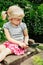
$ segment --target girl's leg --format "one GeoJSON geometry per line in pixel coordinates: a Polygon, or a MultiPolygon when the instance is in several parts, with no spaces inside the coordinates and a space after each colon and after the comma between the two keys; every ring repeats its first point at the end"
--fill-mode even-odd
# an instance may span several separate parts
{"type": "Polygon", "coordinates": [[[8,54],[12,54],[11,50],[9,48],[5,48],[0,54],[0,63],[8,54]]]}
{"type": "Polygon", "coordinates": [[[0,46],[0,52],[2,52],[6,47],[2,44],[0,46]]]}

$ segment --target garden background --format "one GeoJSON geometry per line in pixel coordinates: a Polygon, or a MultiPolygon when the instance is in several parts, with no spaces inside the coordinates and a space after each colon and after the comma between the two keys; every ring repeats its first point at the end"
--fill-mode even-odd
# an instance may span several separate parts
{"type": "Polygon", "coordinates": [[[43,0],[0,0],[0,41],[5,41],[6,39],[3,29],[3,25],[6,21],[7,23],[7,18],[6,20],[2,20],[1,13],[2,11],[6,10],[7,12],[8,7],[12,5],[19,5],[22,9],[23,7],[24,13],[25,11],[25,16],[23,20],[23,22],[25,22],[27,26],[28,30],[29,37],[33,39],[37,42],[43,42],[43,0]]]}

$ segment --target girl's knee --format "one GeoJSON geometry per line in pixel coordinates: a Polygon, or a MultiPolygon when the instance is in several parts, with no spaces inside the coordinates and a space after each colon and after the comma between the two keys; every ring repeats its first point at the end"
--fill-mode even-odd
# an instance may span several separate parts
{"type": "Polygon", "coordinates": [[[0,46],[0,51],[3,51],[6,47],[2,44],[0,46]]]}
{"type": "Polygon", "coordinates": [[[2,49],[6,48],[5,45],[1,44],[0,47],[0,48],[4,48],[2,49]]]}
{"type": "Polygon", "coordinates": [[[7,54],[11,54],[12,53],[10,49],[8,48],[7,48],[3,51],[7,54]]]}

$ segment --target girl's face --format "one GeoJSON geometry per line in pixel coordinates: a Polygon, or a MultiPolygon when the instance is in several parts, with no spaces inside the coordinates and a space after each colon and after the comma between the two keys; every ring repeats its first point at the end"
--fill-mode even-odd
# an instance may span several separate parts
{"type": "Polygon", "coordinates": [[[18,18],[12,18],[10,19],[9,19],[12,24],[16,26],[19,25],[22,19],[18,18]]]}

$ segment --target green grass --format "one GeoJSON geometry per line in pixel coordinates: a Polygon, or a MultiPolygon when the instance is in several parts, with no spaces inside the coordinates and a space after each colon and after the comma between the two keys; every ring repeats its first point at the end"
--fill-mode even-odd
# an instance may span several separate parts
{"type": "Polygon", "coordinates": [[[34,56],[33,59],[33,65],[43,65],[43,59],[39,56],[34,56]]]}

